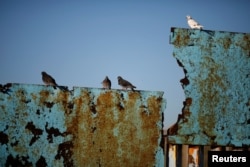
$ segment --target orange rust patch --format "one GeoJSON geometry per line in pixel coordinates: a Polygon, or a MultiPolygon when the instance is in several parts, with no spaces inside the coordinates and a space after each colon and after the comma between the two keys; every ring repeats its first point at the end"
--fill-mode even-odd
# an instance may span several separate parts
{"type": "Polygon", "coordinates": [[[110,92],[106,92],[99,95],[97,99],[97,106],[102,106],[106,108],[112,107],[113,103],[112,98],[113,100],[112,92],[108,91],[110,92]]]}
{"type": "Polygon", "coordinates": [[[93,142],[88,140],[89,138],[91,141],[90,131],[92,130],[91,127],[92,121],[90,107],[91,98],[88,92],[89,91],[82,91],[80,96],[74,99],[75,111],[76,112],[71,115],[71,119],[67,119],[67,131],[73,135],[73,151],[74,153],[73,158],[75,163],[80,163],[78,164],[73,164],[76,166],[80,166],[83,164],[87,164],[85,160],[86,159],[88,159],[88,155],[84,154],[87,149],[90,151],[92,150],[91,145],[92,147],[93,142]]]}
{"type": "MultiPolygon", "coordinates": [[[[159,136],[160,131],[157,131],[153,128],[151,127],[157,127],[157,123],[159,120],[159,118],[162,118],[161,111],[160,113],[161,106],[161,104],[160,106],[162,100],[161,98],[157,98],[153,96],[152,96],[147,99],[148,107],[149,116],[145,115],[147,114],[141,114],[144,115],[140,118],[142,118],[142,130],[149,131],[150,136],[159,136]]],[[[154,145],[153,143],[157,141],[155,141],[155,138],[152,139],[154,140],[150,142],[154,142],[151,144],[154,145]]]]}
{"type": "Polygon", "coordinates": [[[36,101],[37,97],[36,94],[32,93],[31,92],[31,96],[34,101],[36,101]]]}
{"type": "Polygon", "coordinates": [[[199,162],[199,147],[197,146],[190,146],[188,149],[188,156],[189,154],[188,159],[189,165],[193,164],[191,165],[195,166],[198,166],[199,162]]]}
{"type": "Polygon", "coordinates": [[[189,106],[192,104],[192,98],[188,97],[190,98],[186,98],[186,105],[189,106]]]}
{"type": "Polygon", "coordinates": [[[243,40],[246,44],[243,48],[245,50],[249,50],[250,48],[250,35],[248,34],[249,35],[244,35],[243,40]]]}
{"type": "Polygon", "coordinates": [[[72,112],[72,108],[69,107],[70,103],[69,101],[70,93],[70,92],[66,91],[60,91],[57,96],[56,98],[56,102],[59,103],[63,104],[59,106],[62,106],[62,109],[60,110],[64,111],[67,115],[68,114],[72,112]]]}
{"type": "Polygon", "coordinates": [[[142,163],[146,166],[153,166],[155,162],[155,156],[153,151],[158,147],[158,141],[161,131],[158,126],[157,123],[161,117],[161,105],[162,99],[153,96],[148,98],[147,102],[147,106],[144,106],[144,109],[149,111],[149,114],[143,112],[139,106],[142,106],[141,102],[140,93],[136,92],[116,92],[108,91],[100,94],[95,99],[91,93],[92,92],[82,91],[80,96],[75,98],[74,102],[75,116],[68,120],[67,124],[68,130],[74,136],[72,152],[74,152],[73,156],[74,162],[76,162],[75,166],[80,166],[83,164],[87,164],[90,166],[115,166],[118,164],[121,166],[141,166],[142,163]],[[118,104],[123,104],[123,110],[119,110],[118,104]],[[128,99],[124,98],[122,94],[128,93],[128,99]]]}
{"type": "Polygon", "coordinates": [[[189,35],[187,34],[188,33],[183,31],[183,33],[178,33],[175,40],[173,44],[177,47],[186,46],[188,43],[190,39],[189,35]]]}
{"type": "Polygon", "coordinates": [[[131,108],[129,107],[133,108],[132,105],[133,107],[136,103],[139,98],[140,100],[140,94],[137,92],[128,92],[128,98],[125,102],[127,103],[125,103],[127,108],[131,108]]]}
{"type": "Polygon", "coordinates": [[[225,38],[223,41],[223,43],[224,49],[228,49],[232,43],[231,38],[225,38]]]}
{"type": "Polygon", "coordinates": [[[18,103],[18,105],[16,109],[18,111],[25,111],[27,107],[26,105],[27,101],[28,103],[29,101],[26,97],[27,92],[23,89],[20,89],[16,91],[16,96],[19,100],[21,103],[18,103]]]}
{"type": "Polygon", "coordinates": [[[44,90],[40,91],[39,95],[40,93],[40,102],[38,102],[42,105],[40,106],[43,106],[43,103],[46,102],[50,95],[50,92],[47,90],[44,90]]]}
{"type": "Polygon", "coordinates": [[[48,97],[50,94],[50,92],[46,90],[42,90],[41,92],[40,90],[40,97],[48,98],[48,97]]]}

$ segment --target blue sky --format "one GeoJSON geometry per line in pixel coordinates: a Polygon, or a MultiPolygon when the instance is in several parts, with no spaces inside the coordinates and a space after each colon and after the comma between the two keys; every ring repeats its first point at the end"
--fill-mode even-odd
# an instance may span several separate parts
{"type": "Polygon", "coordinates": [[[99,88],[106,74],[112,81],[112,86],[115,90],[120,88],[117,83],[117,76],[119,75],[133,83],[140,90],[164,91],[164,96],[167,100],[164,123],[166,128],[177,121],[177,116],[181,111],[185,97],[179,80],[184,77],[183,69],[178,66],[172,54],[173,46],[169,44],[170,27],[188,28],[185,16],[189,14],[208,30],[239,32],[250,33],[250,0],[220,0],[202,1],[198,0],[180,1],[154,1],[150,0],[120,1],[63,1],[55,0],[51,1],[45,0],[41,1],[21,0],[0,0],[0,83],[3,84],[8,82],[32,84],[43,84],[41,78],[41,71],[45,71],[52,75],[60,85],[75,86],[99,88]]]}

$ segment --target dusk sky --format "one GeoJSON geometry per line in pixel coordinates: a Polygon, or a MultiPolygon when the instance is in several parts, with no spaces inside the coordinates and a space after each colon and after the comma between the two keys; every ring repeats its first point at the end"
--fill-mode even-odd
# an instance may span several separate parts
{"type": "Polygon", "coordinates": [[[196,0],[182,1],[178,0],[174,1],[133,0],[123,1],[99,1],[93,0],[89,1],[41,0],[0,0],[0,84],[8,83],[43,84],[41,77],[41,71],[45,71],[54,77],[59,84],[69,86],[70,90],[74,86],[98,88],[102,87],[101,83],[107,74],[111,80],[113,89],[120,89],[117,80],[117,76],[121,76],[136,86],[138,90],[159,91],[164,91],[164,97],[167,101],[164,122],[166,128],[175,123],[181,111],[185,97],[183,90],[179,81],[184,77],[183,69],[179,66],[172,54],[173,46],[169,43],[170,27],[188,28],[185,16],[190,15],[208,30],[238,32],[250,33],[250,0],[214,0],[206,1],[196,0]]]}

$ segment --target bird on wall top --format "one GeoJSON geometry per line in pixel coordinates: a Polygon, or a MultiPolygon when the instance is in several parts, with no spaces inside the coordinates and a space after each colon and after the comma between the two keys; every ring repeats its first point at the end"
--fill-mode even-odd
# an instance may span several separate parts
{"type": "Polygon", "coordinates": [[[56,82],[54,78],[45,72],[43,71],[41,72],[42,76],[42,79],[45,85],[53,86],[54,89],[56,89],[56,87],[57,87],[62,90],[64,91],[68,91],[68,88],[64,86],[59,86],[56,82]]]}
{"type": "Polygon", "coordinates": [[[203,29],[203,26],[201,25],[190,16],[188,15],[186,16],[187,22],[188,24],[191,29],[203,29]]]}
{"type": "Polygon", "coordinates": [[[45,72],[43,71],[41,72],[42,76],[42,79],[45,85],[54,86],[52,87],[56,88],[56,86],[58,86],[54,78],[45,72]]]}
{"type": "Polygon", "coordinates": [[[107,75],[104,80],[102,82],[103,88],[106,89],[111,89],[111,82],[108,77],[107,75]]]}
{"type": "Polygon", "coordinates": [[[127,88],[129,88],[134,91],[134,88],[137,88],[129,82],[130,81],[125,80],[120,76],[117,77],[118,81],[118,83],[121,87],[122,85],[122,88],[127,90],[127,88]]]}

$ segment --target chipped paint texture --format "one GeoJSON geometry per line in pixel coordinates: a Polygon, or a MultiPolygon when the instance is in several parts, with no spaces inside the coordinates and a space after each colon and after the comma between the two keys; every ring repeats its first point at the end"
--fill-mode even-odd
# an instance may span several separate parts
{"type": "Polygon", "coordinates": [[[170,43],[174,45],[173,55],[177,60],[178,64],[184,68],[185,78],[179,80],[182,84],[186,98],[182,112],[179,116],[178,120],[173,131],[168,138],[170,143],[189,144],[195,145],[248,146],[250,145],[250,34],[215,31],[172,28],[171,31],[170,43]]]}
{"type": "Polygon", "coordinates": [[[160,146],[162,139],[162,114],[165,107],[165,101],[163,98],[163,92],[138,91],[107,90],[101,89],[75,87],[72,91],[62,91],[49,86],[18,84],[12,84],[8,89],[8,93],[4,92],[0,92],[0,166],[106,166],[163,166],[164,162],[163,150],[160,146]]]}

